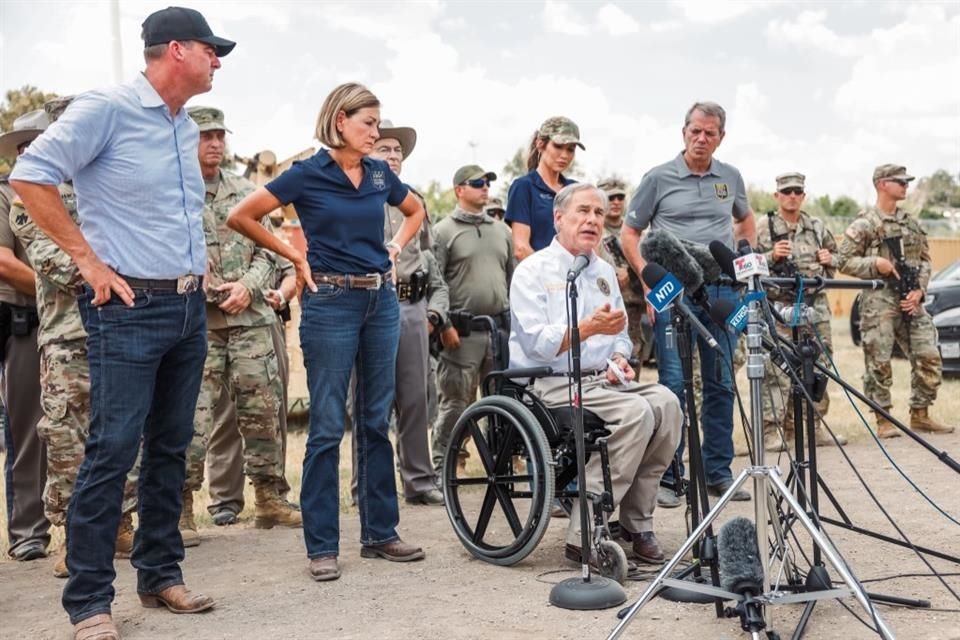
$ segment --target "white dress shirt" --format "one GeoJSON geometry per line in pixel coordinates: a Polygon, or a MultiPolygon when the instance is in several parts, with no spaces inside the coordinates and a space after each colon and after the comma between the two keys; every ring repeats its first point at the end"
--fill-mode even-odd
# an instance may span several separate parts
{"type": "MultiPolygon", "coordinates": [[[[511,330],[509,342],[510,368],[549,366],[558,372],[569,372],[568,358],[569,352],[558,353],[567,329],[567,274],[576,258],[554,238],[550,245],[522,261],[515,269],[510,289],[511,330]]],[[[587,266],[576,281],[578,290],[577,313],[579,324],[603,304],[609,304],[612,310],[626,311],[613,266],[593,253],[587,266]]],[[[615,353],[628,354],[633,351],[626,324],[618,335],[595,335],[581,342],[581,370],[606,370],[607,360],[615,353]]]]}

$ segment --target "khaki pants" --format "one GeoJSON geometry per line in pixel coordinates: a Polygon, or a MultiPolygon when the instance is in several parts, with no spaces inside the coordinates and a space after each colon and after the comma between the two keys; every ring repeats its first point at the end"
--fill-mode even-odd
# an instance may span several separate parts
{"type": "MultiPolygon", "coordinates": [[[[625,385],[610,385],[603,374],[583,378],[583,406],[603,420],[611,434],[607,439],[614,504],[620,507],[619,519],[621,526],[632,533],[653,531],[653,517],[660,478],[671,461],[679,443],[682,425],[682,412],[678,399],[667,387],[657,384],[629,383],[625,385]]],[[[535,381],[534,391],[548,407],[568,406],[567,378],[545,378],[535,381]]],[[[597,494],[603,490],[600,455],[592,455],[586,466],[586,481],[579,481],[580,488],[597,494]]],[[[567,544],[581,546],[579,502],[575,500],[566,537],[567,544]]]]}

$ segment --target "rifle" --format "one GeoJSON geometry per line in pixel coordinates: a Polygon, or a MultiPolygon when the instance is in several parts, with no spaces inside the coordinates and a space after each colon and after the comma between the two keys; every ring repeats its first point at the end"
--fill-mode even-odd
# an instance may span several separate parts
{"type": "Polygon", "coordinates": [[[623,251],[618,239],[615,235],[610,235],[603,239],[604,248],[613,256],[615,260],[625,265],[628,273],[629,287],[633,292],[642,297],[644,296],[643,286],[639,277],[630,265],[623,251]]]}
{"type": "MultiPolygon", "coordinates": [[[[918,268],[910,266],[906,261],[903,251],[903,247],[902,236],[892,236],[883,239],[883,241],[887,246],[894,260],[895,267],[899,275],[898,286],[899,299],[902,300],[906,299],[910,292],[914,290],[920,289],[918,273],[918,268]]],[[[902,311],[902,317],[904,322],[909,325],[912,318],[912,314],[906,311],[902,311]]]]}
{"type": "MultiPolygon", "coordinates": [[[[778,261],[770,259],[769,267],[773,274],[779,277],[783,277],[794,278],[798,273],[798,267],[794,257],[791,253],[785,259],[778,261]]],[[[789,230],[781,234],[775,234],[773,218],[776,212],[772,210],[767,212],[769,229],[771,240],[771,250],[776,243],[785,240],[790,240],[789,234],[789,230]]]]}

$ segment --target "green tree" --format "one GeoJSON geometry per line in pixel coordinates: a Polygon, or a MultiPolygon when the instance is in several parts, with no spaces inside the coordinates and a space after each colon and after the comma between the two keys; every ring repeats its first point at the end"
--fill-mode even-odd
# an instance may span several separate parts
{"type": "Polygon", "coordinates": [[[778,209],[778,204],[773,194],[769,192],[759,189],[750,186],[747,191],[748,201],[752,210],[758,215],[764,214],[769,211],[778,209]]]}
{"type": "Polygon", "coordinates": [[[831,205],[830,214],[835,217],[850,218],[854,217],[860,209],[859,203],[847,196],[841,196],[831,205]]]}
{"type": "MultiPolygon", "coordinates": [[[[5,132],[10,131],[15,120],[22,115],[43,107],[44,102],[60,96],[54,93],[45,93],[30,85],[26,85],[18,89],[7,90],[4,97],[4,102],[0,103],[0,131],[5,132]]],[[[8,174],[14,163],[15,157],[0,157],[0,175],[8,174]]]]}
{"type": "Polygon", "coordinates": [[[424,199],[429,214],[433,220],[441,219],[453,211],[457,203],[456,196],[453,188],[444,188],[438,181],[434,180],[429,183],[426,188],[418,189],[424,199]]]}

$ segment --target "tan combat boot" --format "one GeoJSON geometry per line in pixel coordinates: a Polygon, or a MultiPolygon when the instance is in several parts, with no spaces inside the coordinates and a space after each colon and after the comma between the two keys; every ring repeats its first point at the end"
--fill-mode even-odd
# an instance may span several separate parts
{"type": "Polygon", "coordinates": [[[834,440],[823,428],[818,426],[815,431],[816,435],[816,446],[827,446],[834,445],[845,446],[849,440],[846,437],[838,432],[834,432],[833,436],[837,439],[835,443],[834,440]]]}
{"type": "Polygon", "coordinates": [[[53,568],[53,575],[57,578],[69,578],[69,572],[66,563],[66,558],[67,554],[66,549],[66,544],[58,555],[53,568]]]}
{"type": "Polygon", "coordinates": [[[782,437],[780,431],[775,424],[765,423],[763,428],[764,440],[764,447],[765,451],[774,453],[787,451],[788,445],[782,437]]]}
{"type": "Polygon", "coordinates": [[[293,505],[280,497],[278,489],[272,480],[255,481],[255,514],[254,527],[260,529],[268,529],[278,526],[294,528],[302,526],[302,516],[299,510],[293,505]]]}
{"type": "Polygon", "coordinates": [[[123,513],[119,524],[115,552],[115,557],[123,559],[130,558],[133,549],[134,535],[134,531],[132,523],[132,513],[123,513]]]}
{"type": "Polygon", "coordinates": [[[938,422],[929,415],[927,406],[920,408],[911,408],[910,425],[911,429],[928,433],[945,434],[951,433],[956,429],[952,426],[948,426],[938,422]]]}
{"type": "Polygon", "coordinates": [[[876,421],[877,429],[876,433],[878,438],[883,439],[887,439],[901,437],[902,435],[901,431],[888,420],[880,414],[876,414],[876,421]]]}
{"type": "Polygon", "coordinates": [[[200,538],[194,518],[193,505],[193,490],[185,489],[183,493],[183,506],[179,524],[179,528],[182,538],[184,547],[194,547],[200,545],[200,538]]]}

